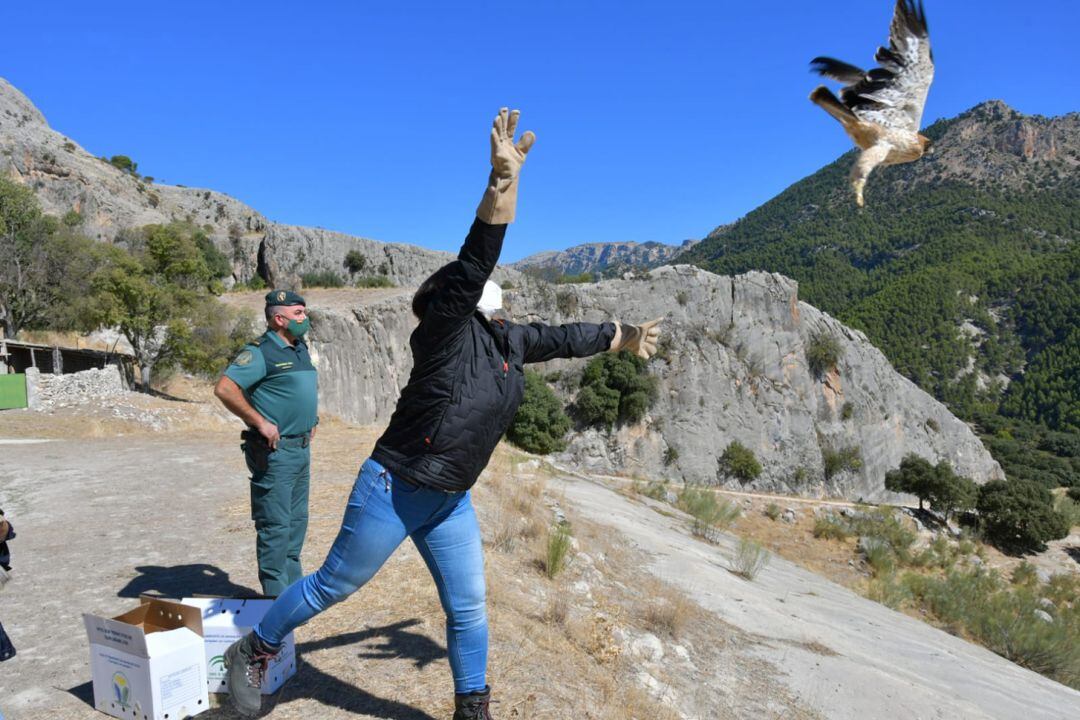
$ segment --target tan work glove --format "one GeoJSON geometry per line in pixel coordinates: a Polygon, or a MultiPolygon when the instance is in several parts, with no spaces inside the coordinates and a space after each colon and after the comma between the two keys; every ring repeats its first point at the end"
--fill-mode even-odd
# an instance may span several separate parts
{"type": "Polygon", "coordinates": [[[515,214],[519,173],[529,151],[535,141],[535,134],[530,131],[525,132],[517,143],[514,143],[514,135],[520,114],[518,110],[509,111],[504,106],[499,112],[494,121],[491,133],[491,160],[492,170],[489,176],[488,185],[476,213],[478,218],[489,224],[508,224],[514,220],[515,214]]]}
{"type": "Polygon", "coordinates": [[[644,359],[648,359],[656,353],[660,331],[658,325],[663,318],[659,318],[639,325],[629,325],[616,322],[616,331],[608,351],[615,352],[626,350],[644,359]]]}

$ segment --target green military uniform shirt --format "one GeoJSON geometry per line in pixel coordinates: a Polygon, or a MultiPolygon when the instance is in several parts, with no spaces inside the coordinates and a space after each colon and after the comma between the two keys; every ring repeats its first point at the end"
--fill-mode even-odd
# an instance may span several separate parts
{"type": "Polygon", "coordinates": [[[251,344],[245,346],[224,373],[242,389],[248,401],[259,414],[275,424],[281,436],[308,433],[317,422],[317,375],[306,344],[299,339],[294,347],[284,340],[275,332],[269,330],[251,344]]]}

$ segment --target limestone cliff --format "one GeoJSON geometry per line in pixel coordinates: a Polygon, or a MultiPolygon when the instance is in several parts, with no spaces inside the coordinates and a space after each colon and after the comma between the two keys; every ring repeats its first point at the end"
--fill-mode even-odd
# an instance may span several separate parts
{"type": "MultiPolygon", "coordinates": [[[[934,461],[946,459],[960,472],[982,483],[1003,473],[968,426],[953,416],[946,408],[895,371],[865,336],[797,299],[797,283],[776,274],[755,273],[726,278],[690,266],[664,267],[627,279],[584,285],[553,286],[532,280],[506,295],[510,314],[517,321],[565,322],[665,318],[663,352],[649,366],[660,382],[660,398],[644,423],[608,433],[590,429],[573,431],[562,460],[596,472],[620,472],[739,486],[738,482],[719,473],[718,458],[730,441],[737,441],[754,451],[764,473],[746,488],[875,500],[886,498],[883,476],[911,451],[934,461]],[[837,339],[842,350],[837,365],[819,379],[809,371],[805,351],[809,338],[824,331],[837,339]],[[862,467],[825,478],[823,452],[857,448],[862,467]],[[677,460],[665,466],[668,447],[677,450],[677,460]]],[[[414,326],[404,294],[352,310],[317,312],[312,335],[319,355],[324,407],[360,423],[385,423],[411,366],[407,337],[414,326]]],[[[565,397],[569,400],[584,360],[551,362],[535,368],[545,373],[563,371],[565,397]]]]}

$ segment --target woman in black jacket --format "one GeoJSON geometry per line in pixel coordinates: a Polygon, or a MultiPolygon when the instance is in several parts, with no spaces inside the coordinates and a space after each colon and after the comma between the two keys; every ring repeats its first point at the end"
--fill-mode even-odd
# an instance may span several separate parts
{"type": "Polygon", "coordinates": [[[289,632],[333,604],[342,601],[369,580],[407,536],[412,538],[435,580],[447,619],[447,648],[455,686],[455,720],[487,719],[490,690],[486,682],[487,625],[481,536],[469,492],[515,414],[524,392],[523,364],[558,358],[585,357],[604,351],[628,349],[646,357],[655,351],[656,321],[641,326],[577,323],[554,327],[535,323],[523,326],[489,318],[499,291],[489,279],[499,257],[507,224],[513,220],[519,171],[535,138],[530,131],[514,144],[518,112],[503,109],[496,118],[491,136],[493,169],[475,220],[457,259],[427,278],[413,298],[413,310],[420,322],[409,340],[415,364],[389,424],[356,480],[337,539],[320,569],[289,587],[275,602],[252,633],[229,648],[225,656],[232,702],[243,714],[256,714],[260,708],[262,671],[289,632]]]}

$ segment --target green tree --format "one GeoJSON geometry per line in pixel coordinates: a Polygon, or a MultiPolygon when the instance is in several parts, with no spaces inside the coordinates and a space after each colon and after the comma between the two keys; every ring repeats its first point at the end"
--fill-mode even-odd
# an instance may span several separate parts
{"type": "Polygon", "coordinates": [[[957,475],[950,465],[944,461],[940,461],[934,468],[933,482],[927,499],[932,510],[942,513],[947,520],[955,511],[974,508],[978,495],[978,486],[969,478],[957,475]]]}
{"type": "Polygon", "coordinates": [[[349,250],[346,254],[343,263],[344,268],[352,275],[356,274],[363,271],[367,264],[367,257],[357,250],[349,250]]]}
{"type": "Polygon", "coordinates": [[[92,284],[94,292],[92,317],[101,324],[116,326],[129,342],[141,371],[141,387],[149,392],[152,368],[181,361],[193,342],[192,316],[197,308],[204,307],[213,283],[213,274],[192,230],[180,225],[153,225],[144,228],[132,238],[135,251],[130,254],[118,254],[110,265],[96,272],[92,284]]]}
{"type": "Polygon", "coordinates": [[[752,451],[737,441],[732,441],[725,449],[719,460],[720,471],[724,474],[738,479],[744,483],[752,481],[761,475],[762,467],[752,451]]]}
{"type": "Polygon", "coordinates": [[[181,332],[184,341],[179,347],[176,355],[181,365],[188,371],[211,377],[220,375],[245,344],[258,334],[258,325],[254,313],[247,309],[237,310],[224,305],[212,297],[205,297],[192,308],[190,325],[181,332]]]}
{"type": "Polygon", "coordinates": [[[525,387],[523,400],[507,432],[507,438],[516,445],[530,452],[541,454],[546,454],[564,449],[566,445],[564,437],[570,428],[570,420],[565,413],[561,403],[555,394],[545,382],[540,374],[528,369],[525,372],[525,387]]]}
{"type": "Polygon", "coordinates": [[[603,353],[590,360],[583,373],[580,391],[575,399],[574,410],[577,418],[586,425],[604,426],[609,429],[617,423],[632,424],[641,421],[657,396],[657,381],[648,372],[646,360],[624,351],[617,353],[603,353]]]}
{"type": "Polygon", "coordinates": [[[1006,552],[1019,554],[1044,551],[1046,541],[1066,537],[1070,529],[1064,516],[1054,509],[1051,493],[1046,488],[1030,482],[1018,480],[1008,481],[994,480],[979,488],[977,506],[985,537],[996,546],[1006,552]]]}
{"type": "Polygon", "coordinates": [[[0,329],[5,337],[12,338],[23,328],[59,327],[66,329],[79,325],[82,318],[79,312],[87,293],[88,279],[105,254],[92,241],[78,234],[52,217],[43,214],[31,189],[0,177],[0,309],[0,329]]]}
{"type": "Polygon", "coordinates": [[[113,155],[108,161],[112,166],[126,173],[137,176],[137,163],[135,162],[129,157],[125,155],[113,155]]]}
{"type": "Polygon", "coordinates": [[[930,496],[934,483],[935,468],[929,461],[915,454],[910,454],[903,458],[899,468],[887,472],[885,478],[885,488],[891,492],[914,495],[918,498],[920,511],[924,508],[924,501],[930,496]]]}

